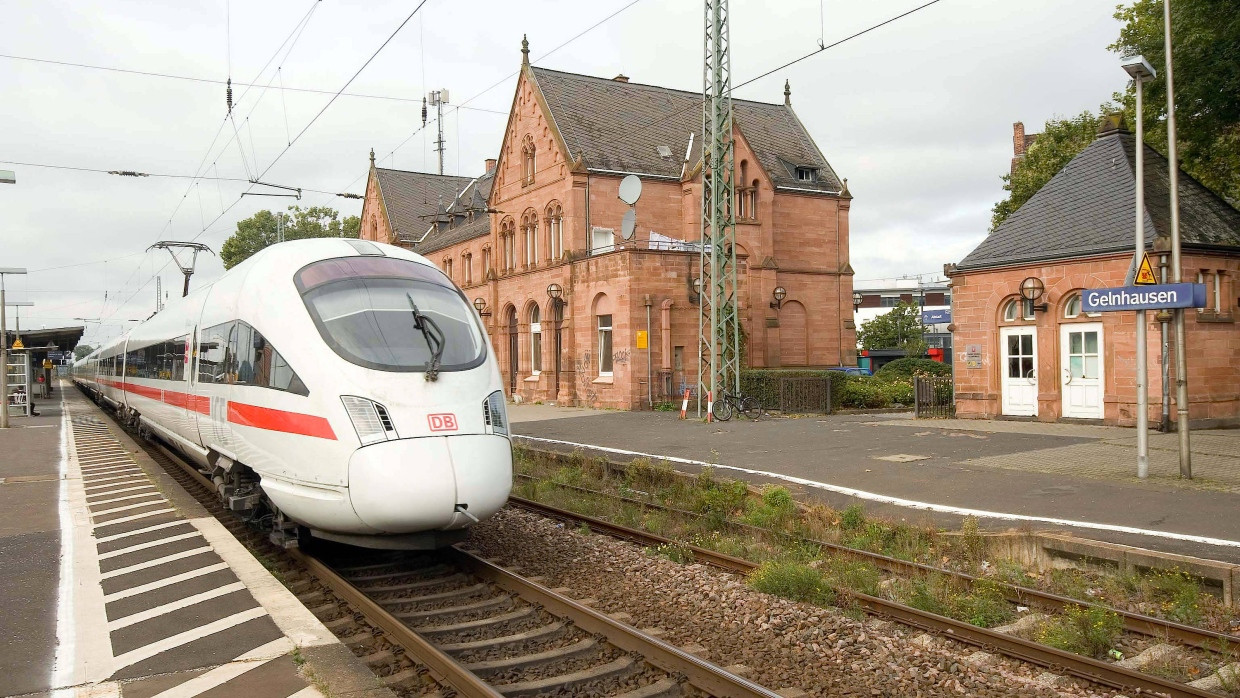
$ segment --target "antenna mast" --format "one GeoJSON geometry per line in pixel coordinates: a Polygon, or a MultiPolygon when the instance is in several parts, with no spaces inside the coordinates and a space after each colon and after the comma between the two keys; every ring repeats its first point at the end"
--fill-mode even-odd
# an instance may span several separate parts
{"type": "MultiPolygon", "coordinates": [[[[443,105],[449,103],[449,91],[444,87],[443,89],[429,92],[427,96],[428,103],[436,108],[437,112],[436,122],[437,128],[436,152],[438,153],[438,174],[443,175],[443,167],[445,144],[443,133],[443,105]]],[[[424,123],[426,118],[424,105],[423,119],[424,123]]]]}
{"type": "Polygon", "coordinates": [[[703,129],[702,149],[703,171],[700,272],[699,367],[698,416],[707,408],[705,397],[708,392],[716,400],[720,399],[722,391],[739,392],[740,364],[734,219],[731,205],[734,191],[734,144],[732,138],[733,120],[729,34],[728,0],[705,0],[704,36],[703,129]]]}

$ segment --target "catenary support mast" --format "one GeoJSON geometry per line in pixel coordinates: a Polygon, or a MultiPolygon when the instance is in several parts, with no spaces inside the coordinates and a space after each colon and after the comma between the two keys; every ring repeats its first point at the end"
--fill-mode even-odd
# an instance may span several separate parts
{"type": "Polygon", "coordinates": [[[704,29],[703,137],[702,142],[703,170],[700,273],[699,367],[698,414],[702,416],[708,393],[718,400],[722,391],[739,392],[740,366],[739,325],[735,247],[735,230],[732,206],[734,191],[734,155],[729,34],[728,0],[705,0],[704,29]]]}

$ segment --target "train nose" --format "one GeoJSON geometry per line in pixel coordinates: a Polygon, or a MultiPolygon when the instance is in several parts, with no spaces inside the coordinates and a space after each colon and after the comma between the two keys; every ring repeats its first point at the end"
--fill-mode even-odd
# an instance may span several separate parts
{"type": "Polygon", "coordinates": [[[490,515],[503,506],[511,489],[512,473],[510,444],[505,437],[490,435],[459,435],[455,436],[400,439],[366,446],[354,452],[349,462],[349,492],[354,511],[365,524],[385,533],[404,533],[425,530],[459,528],[490,515]]]}

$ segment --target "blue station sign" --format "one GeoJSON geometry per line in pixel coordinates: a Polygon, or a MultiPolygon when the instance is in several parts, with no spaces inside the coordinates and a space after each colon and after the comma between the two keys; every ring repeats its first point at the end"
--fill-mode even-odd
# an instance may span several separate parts
{"type": "Polygon", "coordinates": [[[1206,288],[1204,284],[1188,283],[1151,285],[1090,290],[1084,291],[1082,295],[1082,308],[1084,312],[1097,312],[1135,310],[1156,310],[1176,308],[1206,307],[1206,288]]]}
{"type": "Polygon", "coordinates": [[[934,309],[932,310],[922,310],[922,324],[930,324],[951,323],[951,313],[950,309],[934,309]]]}

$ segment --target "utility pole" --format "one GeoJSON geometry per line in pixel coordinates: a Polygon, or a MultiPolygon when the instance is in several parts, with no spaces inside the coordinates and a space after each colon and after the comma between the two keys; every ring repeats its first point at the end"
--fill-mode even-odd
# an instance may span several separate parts
{"type": "Polygon", "coordinates": [[[708,395],[716,400],[721,398],[721,391],[739,392],[740,366],[734,218],[732,208],[734,192],[734,156],[728,0],[704,0],[703,167],[700,272],[699,364],[698,413],[700,417],[708,395]]]}
{"type": "MultiPolygon", "coordinates": [[[[1171,11],[1170,0],[1164,0],[1164,39],[1167,103],[1167,122],[1169,173],[1172,283],[1182,283],[1181,238],[1179,227],[1177,143],[1172,65],[1171,11]]],[[[1174,311],[1177,402],[1177,429],[1179,445],[1180,478],[1192,479],[1190,442],[1187,363],[1184,310],[1178,307],[1174,311]]]]}
{"type": "Polygon", "coordinates": [[[148,251],[152,249],[167,249],[180,270],[184,276],[183,297],[188,295],[190,278],[194,272],[198,253],[204,251],[215,254],[207,245],[194,242],[160,241],[149,247],[148,251]],[[187,264],[182,262],[174,251],[179,248],[192,250],[191,261],[187,264]]]}
{"type": "Polygon", "coordinates": [[[27,274],[27,270],[23,268],[0,268],[0,404],[0,429],[8,428],[8,404],[9,400],[8,389],[8,350],[7,327],[5,315],[5,286],[4,279],[5,275],[27,274]]]}
{"type": "MultiPolygon", "coordinates": [[[[445,143],[443,135],[443,105],[449,103],[449,91],[445,88],[427,93],[427,99],[430,105],[436,108],[437,112],[436,122],[437,128],[436,151],[438,154],[438,174],[443,175],[443,168],[445,143]]],[[[423,116],[423,123],[426,123],[426,112],[424,107],[423,116]]]]}

